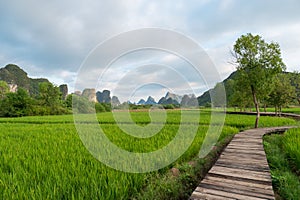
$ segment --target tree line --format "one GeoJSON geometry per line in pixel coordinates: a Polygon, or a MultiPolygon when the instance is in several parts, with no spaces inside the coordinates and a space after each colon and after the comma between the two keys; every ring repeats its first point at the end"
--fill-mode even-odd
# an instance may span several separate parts
{"type": "Polygon", "coordinates": [[[29,94],[28,90],[22,88],[18,88],[16,92],[10,92],[8,84],[4,81],[0,81],[0,117],[19,117],[23,116],[44,115],[53,115],[70,114],[73,112],[88,113],[96,111],[97,112],[106,112],[111,110],[111,105],[103,103],[98,103],[90,102],[86,97],[80,96],[73,94],[68,95],[65,100],[62,98],[62,94],[59,88],[51,83],[47,82],[43,82],[39,84],[38,93],[34,95],[29,94]],[[73,103],[73,99],[76,99],[77,106],[72,111],[73,103]]]}

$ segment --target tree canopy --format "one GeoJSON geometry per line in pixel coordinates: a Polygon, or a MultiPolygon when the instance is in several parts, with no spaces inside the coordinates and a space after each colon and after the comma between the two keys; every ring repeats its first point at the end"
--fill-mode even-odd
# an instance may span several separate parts
{"type": "Polygon", "coordinates": [[[279,44],[273,42],[267,43],[261,36],[249,33],[238,38],[234,46],[234,50],[233,54],[238,65],[237,66],[238,75],[241,77],[237,79],[237,84],[244,90],[250,91],[252,95],[254,105],[256,109],[257,115],[255,123],[255,126],[257,129],[260,115],[259,108],[259,103],[266,93],[273,80],[275,75],[281,72],[286,68],[283,62],[281,57],[281,53],[279,44]]]}

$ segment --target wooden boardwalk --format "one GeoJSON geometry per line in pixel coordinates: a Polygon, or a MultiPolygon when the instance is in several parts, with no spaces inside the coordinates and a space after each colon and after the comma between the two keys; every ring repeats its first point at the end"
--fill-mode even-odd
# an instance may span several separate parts
{"type": "Polygon", "coordinates": [[[292,127],[280,127],[276,128],[269,128],[253,129],[242,132],[236,135],[222,153],[220,157],[215,164],[210,170],[206,176],[192,194],[190,198],[191,200],[202,199],[218,199],[222,200],[231,199],[255,200],[268,199],[275,199],[272,184],[270,172],[263,145],[262,137],[267,133],[278,132],[283,132],[292,127]]]}
{"type": "MultiPolygon", "coordinates": [[[[296,120],[300,120],[300,115],[292,113],[281,113],[280,115],[281,117],[285,117],[292,118],[296,120]]],[[[256,112],[240,112],[230,111],[226,111],[227,114],[234,114],[249,115],[256,115],[256,112]]],[[[276,116],[274,117],[278,116],[273,112],[260,112],[260,116],[276,116]]]]}

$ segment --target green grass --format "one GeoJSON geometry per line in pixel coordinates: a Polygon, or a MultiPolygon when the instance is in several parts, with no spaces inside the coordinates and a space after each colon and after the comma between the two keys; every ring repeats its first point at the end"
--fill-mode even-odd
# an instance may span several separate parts
{"type": "MultiPolygon", "coordinates": [[[[299,173],[300,167],[300,129],[290,129],[284,136],[283,144],[284,148],[284,149],[288,157],[288,158],[293,164],[299,173]]],[[[300,173],[299,174],[300,176],[300,173]]]]}
{"type": "Polygon", "coordinates": [[[288,200],[296,199],[300,199],[300,189],[299,166],[300,150],[299,146],[300,142],[300,128],[296,129],[292,129],[288,131],[283,135],[275,135],[275,134],[264,137],[264,144],[267,157],[271,171],[273,186],[279,196],[278,199],[290,199],[288,200]]]}
{"type": "MultiPolygon", "coordinates": [[[[197,157],[210,122],[210,111],[201,111],[200,121],[194,121],[195,111],[188,111],[187,122],[183,126],[187,132],[194,126],[198,126],[196,136],[192,144],[184,154],[175,162],[165,168],[155,172],[139,174],[121,172],[110,168],[101,163],[92,156],[83,145],[76,131],[72,115],[35,117],[5,118],[0,118],[0,199],[127,199],[145,194],[153,193],[155,198],[157,184],[167,183],[169,181],[163,179],[158,183],[150,181],[159,177],[166,177],[170,168],[176,166],[181,167],[186,165],[185,163],[197,157]],[[148,185],[152,185],[149,190],[148,185]],[[147,193],[140,191],[148,191],[147,193]]],[[[168,111],[165,125],[155,136],[148,138],[138,138],[127,135],[117,125],[111,113],[102,113],[97,115],[100,125],[109,139],[115,144],[124,149],[133,152],[150,152],[161,148],[173,139],[180,124],[180,111],[168,111]]],[[[227,115],[225,125],[220,136],[219,141],[226,139],[239,131],[253,126],[254,116],[232,115],[227,115]]],[[[125,114],[121,114],[121,122],[130,128],[135,123],[142,127],[150,123],[150,115],[146,112],[131,112],[132,122],[126,118],[125,114]]],[[[293,119],[261,117],[261,126],[267,126],[295,124],[293,119]]],[[[91,115],[85,115],[85,124],[93,123],[91,115]]],[[[163,123],[158,120],[157,124],[163,123]]],[[[166,191],[171,189],[166,187],[166,191]]]]}

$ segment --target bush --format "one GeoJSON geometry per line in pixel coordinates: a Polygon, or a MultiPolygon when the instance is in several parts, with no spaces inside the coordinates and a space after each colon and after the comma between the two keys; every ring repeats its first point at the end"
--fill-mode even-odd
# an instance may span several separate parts
{"type": "Polygon", "coordinates": [[[106,112],[106,108],[102,105],[104,104],[96,103],[95,104],[95,109],[97,113],[104,112],[106,112]]]}

